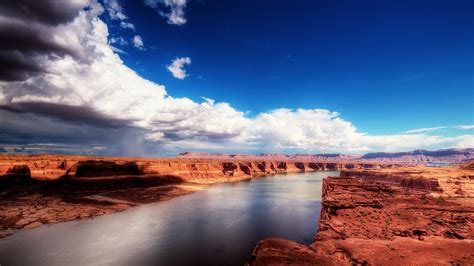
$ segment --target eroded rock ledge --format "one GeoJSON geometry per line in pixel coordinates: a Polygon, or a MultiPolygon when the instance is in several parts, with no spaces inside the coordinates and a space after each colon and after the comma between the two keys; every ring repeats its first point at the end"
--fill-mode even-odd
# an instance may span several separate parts
{"type": "Polygon", "coordinates": [[[323,181],[323,206],[319,223],[319,229],[311,246],[305,246],[289,240],[271,238],[260,241],[253,252],[253,265],[303,264],[336,265],[474,265],[474,171],[468,168],[460,169],[452,167],[406,167],[394,169],[362,170],[341,171],[341,177],[329,177],[323,181]]]}
{"type": "Polygon", "coordinates": [[[213,183],[213,179],[227,178],[232,179],[239,179],[272,174],[330,170],[391,168],[403,165],[399,163],[360,162],[342,161],[344,162],[301,160],[206,160],[169,158],[160,159],[138,158],[103,157],[71,156],[39,155],[24,156],[6,155],[0,155],[0,176],[2,181],[10,181],[5,177],[18,176],[30,177],[36,180],[54,180],[62,178],[72,178],[77,179],[91,177],[124,176],[178,176],[185,181],[194,181],[202,183],[208,182],[213,183]]]}
{"type": "Polygon", "coordinates": [[[288,173],[329,170],[390,168],[401,164],[362,163],[349,161],[343,162],[300,160],[204,160],[171,158],[157,159],[43,155],[24,156],[0,155],[0,227],[0,236],[7,233],[7,229],[33,228],[45,224],[92,217],[122,210],[144,203],[166,200],[178,196],[188,194],[214,183],[238,181],[259,176],[288,173]]]}

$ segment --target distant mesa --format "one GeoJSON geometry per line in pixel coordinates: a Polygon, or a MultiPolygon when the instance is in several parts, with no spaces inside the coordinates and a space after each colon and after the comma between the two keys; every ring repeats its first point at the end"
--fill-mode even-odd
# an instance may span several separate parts
{"type": "Polygon", "coordinates": [[[417,150],[406,152],[398,152],[394,153],[384,152],[379,152],[363,154],[284,154],[277,154],[265,153],[256,155],[250,154],[235,154],[213,153],[191,152],[186,152],[180,153],[177,157],[179,158],[196,159],[218,159],[223,160],[227,159],[248,160],[311,160],[344,161],[350,160],[361,161],[374,161],[391,162],[414,163],[418,163],[422,164],[427,163],[445,163],[452,164],[464,162],[464,161],[474,159],[474,148],[469,148],[465,149],[448,149],[432,151],[424,150],[417,150]]]}

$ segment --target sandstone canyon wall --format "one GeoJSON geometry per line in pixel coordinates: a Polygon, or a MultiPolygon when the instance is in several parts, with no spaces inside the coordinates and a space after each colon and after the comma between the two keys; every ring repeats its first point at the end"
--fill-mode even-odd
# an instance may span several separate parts
{"type": "Polygon", "coordinates": [[[394,167],[398,164],[382,164],[374,162],[338,162],[303,160],[212,160],[171,158],[161,159],[72,156],[40,155],[22,156],[10,155],[0,155],[0,221],[0,236],[12,228],[32,228],[44,224],[92,217],[122,210],[144,203],[166,200],[202,189],[213,183],[238,181],[260,176],[288,173],[331,170],[354,169],[373,169],[394,167]]]}
{"type": "Polygon", "coordinates": [[[403,167],[398,169],[346,170],[341,172],[341,177],[329,177],[323,181],[323,201],[318,231],[311,245],[305,246],[292,241],[276,238],[270,238],[260,241],[253,253],[253,265],[281,264],[310,265],[474,265],[474,171],[465,167],[403,167]]]}
{"type": "Polygon", "coordinates": [[[229,181],[274,174],[316,171],[355,169],[390,168],[402,165],[398,164],[371,162],[333,161],[297,160],[293,159],[283,160],[217,160],[168,158],[162,159],[132,158],[104,157],[60,156],[50,155],[32,155],[28,156],[6,155],[0,155],[0,178],[6,182],[13,176],[31,178],[35,180],[82,179],[108,177],[130,177],[134,176],[153,177],[168,177],[173,176],[183,181],[202,183],[213,183],[217,180],[229,181]]]}

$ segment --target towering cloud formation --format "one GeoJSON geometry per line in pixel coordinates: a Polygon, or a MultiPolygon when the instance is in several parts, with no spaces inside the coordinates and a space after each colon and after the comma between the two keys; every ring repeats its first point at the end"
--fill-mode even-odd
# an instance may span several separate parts
{"type": "Polygon", "coordinates": [[[83,50],[76,37],[60,31],[66,24],[73,20],[83,8],[86,3],[86,0],[69,1],[65,6],[61,1],[50,0],[38,2],[33,0],[25,1],[5,0],[0,5],[0,79],[9,81],[24,80],[31,76],[45,72],[45,61],[56,56],[61,56],[68,55],[78,59],[83,59],[83,50]]]}
{"type": "MultiPolygon", "coordinates": [[[[387,136],[372,136],[358,132],[353,124],[340,118],[338,113],[325,110],[279,109],[249,117],[226,103],[216,103],[209,98],[199,103],[186,98],[175,98],[169,95],[164,86],[145,79],[125,65],[109,43],[107,25],[98,17],[105,9],[95,1],[43,1],[47,5],[39,5],[34,1],[23,0],[2,2],[0,10],[0,37],[5,41],[0,44],[0,131],[3,150],[76,152],[140,155],[180,151],[184,149],[205,149],[287,151],[316,150],[320,152],[382,150],[388,150],[474,146],[472,135],[448,138],[418,134],[387,136]]],[[[118,17],[124,15],[123,11],[117,10],[113,14],[118,17]]],[[[186,76],[183,71],[179,76],[186,76]]]]}

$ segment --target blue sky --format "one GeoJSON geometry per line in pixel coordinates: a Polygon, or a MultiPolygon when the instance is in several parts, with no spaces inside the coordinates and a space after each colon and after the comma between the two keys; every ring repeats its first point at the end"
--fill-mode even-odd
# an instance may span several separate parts
{"type": "MultiPolygon", "coordinates": [[[[470,1],[295,1],[212,1],[190,1],[186,9],[187,23],[179,26],[166,23],[156,12],[139,1],[124,1],[122,6],[144,40],[148,50],[140,51],[130,47],[119,47],[128,53],[120,56],[126,64],[148,79],[165,84],[169,93],[177,97],[188,97],[197,101],[202,96],[231,103],[235,108],[248,112],[250,116],[277,108],[323,108],[339,112],[343,118],[352,121],[360,131],[376,134],[393,134],[412,129],[419,128],[473,123],[474,59],[474,23],[472,15],[474,2],[470,1]],[[192,57],[192,63],[187,69],[189,76],[183,80],[174,79],[164,68],[176,56],[192,57]]],[[[111,35],[134,35],[119,27],[110,26],[111,35]]]]}
{"type": "Polygon", "coordinates": [[[4,40],[0,48],[0,152],[23,153],[62,153],[95,155],[164,156],[186,151],[259,153],[362,153],[382,151],[392,152],[422,149],[474,148],[474,2],[465,0],[449,1],[365,1],[308,1],[128,0],[82,0],[70,1],[44,0],[44,7],[26,0],[0,3],[0,39],[4,40]]]}

